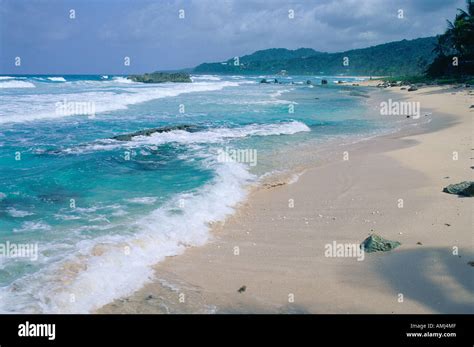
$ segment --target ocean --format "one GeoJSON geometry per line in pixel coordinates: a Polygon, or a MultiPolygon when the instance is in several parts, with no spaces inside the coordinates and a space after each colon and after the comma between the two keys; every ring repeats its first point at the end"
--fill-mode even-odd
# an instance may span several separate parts
{"type": "MultiPolygon", "coordinates": [[[[193,83],[185,84],[168,83],[159,85],[135,83],[121,76],[0,76],[0,245],[37,245],[37,257],[0,256],[0,313],[86,313],[137,290],[154,276],[152,266],[168,256],[180,255],[187,247],[203,245],[210,239],[209,223],[225,219],[246,196],[246,187],[273,173],[287,172],[316,158],[304,155],[311,149],[336,146],[393,131],[400,126],[400,120],[390,122],[374,116],[376,112],[369,96],[362,88],[357,92],[336,84],[342,77],[330,77],[328,86],[320,86],[320,76],[192,76],[193,83]],[[126,140],[117,140],[112,137],[155,128],[163,128],[149,136],[136,136],[126,140]],[[281,84],[261,84],[260,79],[277,77],[281,84]]],[[[357,83],[361,78],[344,77],[345,81],[357,83]]]]}

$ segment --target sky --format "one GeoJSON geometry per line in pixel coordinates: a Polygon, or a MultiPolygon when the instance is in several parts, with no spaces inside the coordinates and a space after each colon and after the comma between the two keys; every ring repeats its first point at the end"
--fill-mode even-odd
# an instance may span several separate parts
{"type": "Polygon", "coordinates": [[[216,62],[268,48],[282,48],[295,49],[303,47],[313,48],[318,51],[337,52],[405,39],[431,36],[442,33],[446,27],[446,20],[454,18],[457,8],[464,8],[464,0],[219,0],[0,0],[0,74],[128,74],[193,67],[203,62],[216,62]]]}

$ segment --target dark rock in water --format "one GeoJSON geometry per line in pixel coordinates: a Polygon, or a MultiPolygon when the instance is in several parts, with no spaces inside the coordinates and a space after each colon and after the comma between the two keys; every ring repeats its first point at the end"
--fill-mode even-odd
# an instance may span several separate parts
{"type": "Polygon", "coordinates": [[[422,242],[417,242],[417,245],[423,245],[422,242]]]}
{"type": "Polygon", "coordinates": [[[472,181],[465,181],[463,182],[449,185],[443,189],[443,193],[444,192],[451,194],[456,194],[461,196],[472,197],[474,196],[474,182],[472,181]]]}
{"type": "Polygon", "coordinates": [[[132,133],[122,135],[118,135],[111,138],[118,141],[130,141],[134,138],[132,137],[141,136],[150,136],[155,133],[159,133],[168,132],[176,130],[189,130],[195,128],[194,126],[188,125],[180,125],[176,126],[169,126],[158,128],[153,128],[139,131],[132,133]]]}
{"type": "Polygon", "coordinates": [[[415,91],[419,89],[415,86],[410,86],[408,89],[409,93],[411,91],[415,91]]]}
{"type": "Polygon", "coordinates": [[[265,84],[269,84],[273,83],[276,84],[280,84],[280,83],[276,78],[272,80],[268,80],[264,78],[260,81],[260,83],[265,84]]]}
{"type": "Polygon", "coordinates": [[[360,92],[352,91],[348,94],[351,96],[362,97],[366,98],[370,98],[370,95],[360,92]]]}
{"type": "Polygon", "coordinates": [[[469,261],[468,264],[469,265],[474,267],[474,261],[469,261]]]}
{"type": "Polygon", "coordinates": [[[126,77],[129,79],[136,82],[149,83],[163,83],[167,82],[184,83],[191,83],[192,81],[189,74],[185,73],[171,73],[156,72],[152,73],[146,73],[142,75],[133,75],[126,77]]]}
{"type": "Polygon", "coordinates": [[[240,288],[238,290],[239,293],[242,293],[246,291],[246,286],[245,285],[240,288]]]}
{"type": "Polygon", "coordinates": [[[328,81],[324,79],[322,79],[321,82],[322,85],[327,85],[328,83],[328,81]]]}
{"type": "Polygon", "coordinates": [[[387,240],[376,234],[372,234],[364,240],[361,244],[365,252],[372,253],[370,252],[384,251],[388,251],[392,250],[401,245],[401,243],[397,241],[393,241],[387,240]]]}
{"type": "Polygon", "coordinates": [[[311,85],[312,83],[312,81],[311,80],[307,80],[306,83],[307,85],[311,85]]]}

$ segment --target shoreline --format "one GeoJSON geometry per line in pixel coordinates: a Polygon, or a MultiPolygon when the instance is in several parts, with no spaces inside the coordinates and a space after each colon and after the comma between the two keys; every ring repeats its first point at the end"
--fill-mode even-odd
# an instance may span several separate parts
{"type": "Polygon", "coordinates": [[[473,287],[469,280],[472,270],[467,262],[473,260],[470,211],[473,202],[440,192],[445,185],[472,179],[472,116],[470,116],[468,90],[456,90],[445,87],[423,87],[415,93],[390,89],[400,99],[420,99],[424,110],[429,108],[434,114],[433,121],[412,131],[404,131],[378,137],[346,146],[350,160],[337,159],[307,169],[291,184],[281,182],[251,189],[248,197],[225,222],[215,224],[210,232],[212,238],[205,246],[188,248],[184,254],[166,259],[155,266],[155,280],[127,298],[119,299],[99,309],[99,313],[343,313],[474,313],[473,287]],[[388,239],[400,241],[402,246],[388,253],[367,254],[364,261],[359,262],[352,258],[329,258],[324,256],[324,245],[333,242],[361,243],[372,231],[388,239]],[[459,152],[459,161],[449,160],[453,147],[459,152]],[[407,207],[397,208],[397,202],[402,195],[407,207]],[[457,246],[461,257],[452,255],[451,248],[457,246]],[[288,207],[291,199],[294,206],[288,207]]]}

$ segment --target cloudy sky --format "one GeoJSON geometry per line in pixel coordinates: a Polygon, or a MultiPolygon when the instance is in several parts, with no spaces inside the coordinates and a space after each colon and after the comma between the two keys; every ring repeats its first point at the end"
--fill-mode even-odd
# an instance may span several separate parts
{"type": "Polygon", "coordinates": [[[24,73],[49,74],[122,74],[192,67],[202,62],[218,61],[251,53],[256,50],[275,47],[294,48],[309,47],[321,51],[335,52],[365,47],[391,41],[430,36],[442,33],[446,26],[446,19],[452,20],[458,7],[464,7],[464,0],[219,0],[0,0],[0,74],[24,73]],[[15,57],[21,57],[21,66],[15,66],[15,57]],[[129,57],[130,64],[126,65],[125,57],[129,57]]]}

